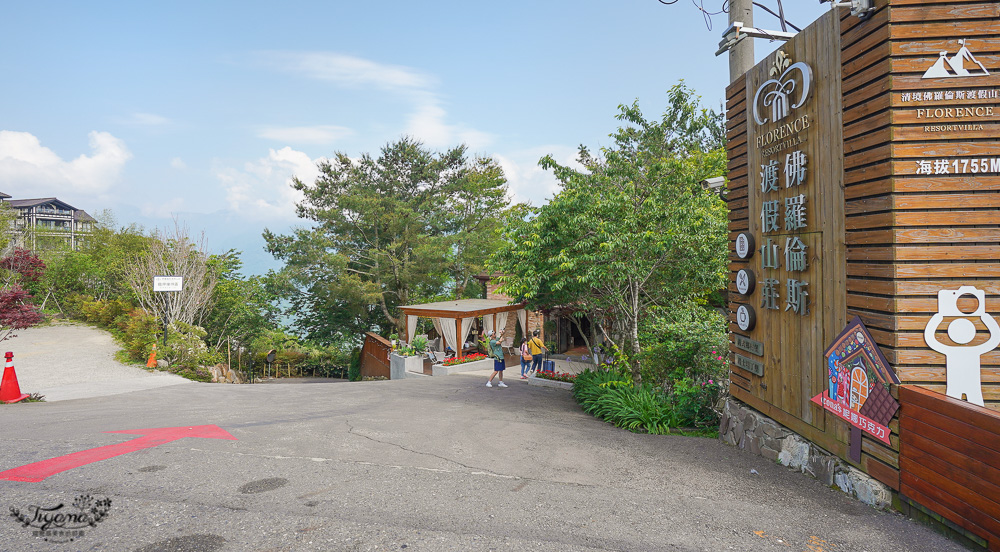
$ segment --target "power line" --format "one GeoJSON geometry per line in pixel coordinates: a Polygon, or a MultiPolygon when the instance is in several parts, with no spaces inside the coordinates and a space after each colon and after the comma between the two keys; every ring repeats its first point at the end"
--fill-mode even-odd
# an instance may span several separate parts
{"type": "MultiPolygon", "coordinates": [[[[705,0],[691,0],[693,6],[702,13],[708,30],[712,31],[712,17],[725,13],[729,13],[730,8],[730,4],[729,0],[723,0],[721,7],[718,11],[710,11],[705,8],[705,0]]],[[[781,29],[786,32],[789,26],[797,32],[801,31],[801,29],[787,20],[784,14],[782,0],[775,0],[777,7],[777,13],[765,5],[755,1],[753,5],[762,9],[778,19],[781,25],[781,29]]],[[[658,0],[661,4],[668,5],[676,4],[680,0],[658,0]]]]}

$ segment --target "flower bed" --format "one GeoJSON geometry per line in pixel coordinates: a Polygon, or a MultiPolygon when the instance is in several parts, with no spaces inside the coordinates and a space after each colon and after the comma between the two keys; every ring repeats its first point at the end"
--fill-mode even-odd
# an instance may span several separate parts
{"type": "Polygon", "coordinates": [[[461,358],[454,358],[447,360],[442,363],[445,366],[452,366],[482,360],[487,358],[486,354],[478,353],[473,353],[475,354],[468,355],[461,358]]]}
{"type": "Polygon", "coordinates": [[[573,383],[576,378],[576,374],[565,372],[547,372],[539,371],[534,375],[538,378],[569,383],[573,383]]]}

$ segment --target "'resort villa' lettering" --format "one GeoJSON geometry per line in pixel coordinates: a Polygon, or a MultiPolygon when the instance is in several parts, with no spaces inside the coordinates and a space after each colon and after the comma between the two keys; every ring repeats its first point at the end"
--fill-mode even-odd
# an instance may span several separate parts
{"type": "Polygon", "coordinates": [[[917,109],[917,119],[952,118],[981,117],[994,116],[994,106],[976,106],[974,107],[946,108],[921,108],[917,109]]]}
{"type": "Polygon", "coordinates": [[[777,128],[759,136],[756,139],[756,144],[759,149],[768,146],[777,141],[782,140],[809,128],[811,124],[810,115],[806,114],[789,123],[783,124],[777,128]]]}
{"type": "Polygon", "coordinates": [[[950,124],[946,125],[934,125],[924,126],[924,132],[952,132],[975,131],[983,131],[985,127],[981,124],[950,124]]]}

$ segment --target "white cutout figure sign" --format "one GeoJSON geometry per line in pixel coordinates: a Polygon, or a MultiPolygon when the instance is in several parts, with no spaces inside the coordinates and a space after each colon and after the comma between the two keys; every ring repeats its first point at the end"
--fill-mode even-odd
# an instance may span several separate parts
{"type": "Polygon", "coordinates": [[[946,395],[961,400],[963,393],[970,402],[984,407],[981,383],[980,357],[1000,345],[1000,326],[994,318],[985,311],[985,292],[972,286],[963,286],[956,290],[940,290],[938,294],[938,313],[934,314],[925,329],[924,336],[926,344],[935,351],[945,355],[947,380],[946,395]],[[989,339],[980,345],[964,346],[975,338],[977,331],[975,325],[968,319],[977,315],[991,333],[989,339]],[[948,337],[959,346],[944,345],[937,340],[935,333],[946,316],[959,317],[950,322],[947,328],[948,337]],[[957,306],[958,298],[967,294],[976,297],[979,301],[977,309],[970,313],[963,313],[957,306]]]}

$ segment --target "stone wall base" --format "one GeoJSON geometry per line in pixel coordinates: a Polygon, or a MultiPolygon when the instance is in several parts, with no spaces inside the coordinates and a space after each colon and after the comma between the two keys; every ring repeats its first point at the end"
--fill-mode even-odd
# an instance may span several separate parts
{"type": "Polygon", "coordinates": [[[887,509],[891,507],[893,494],[889,487],[764,415],[739,401],[729,397],[726,403],[720,425],[720,437],[724,442],[815,477],[828,486],[835,486],[855,498],[878,509],[887,509]]]}

